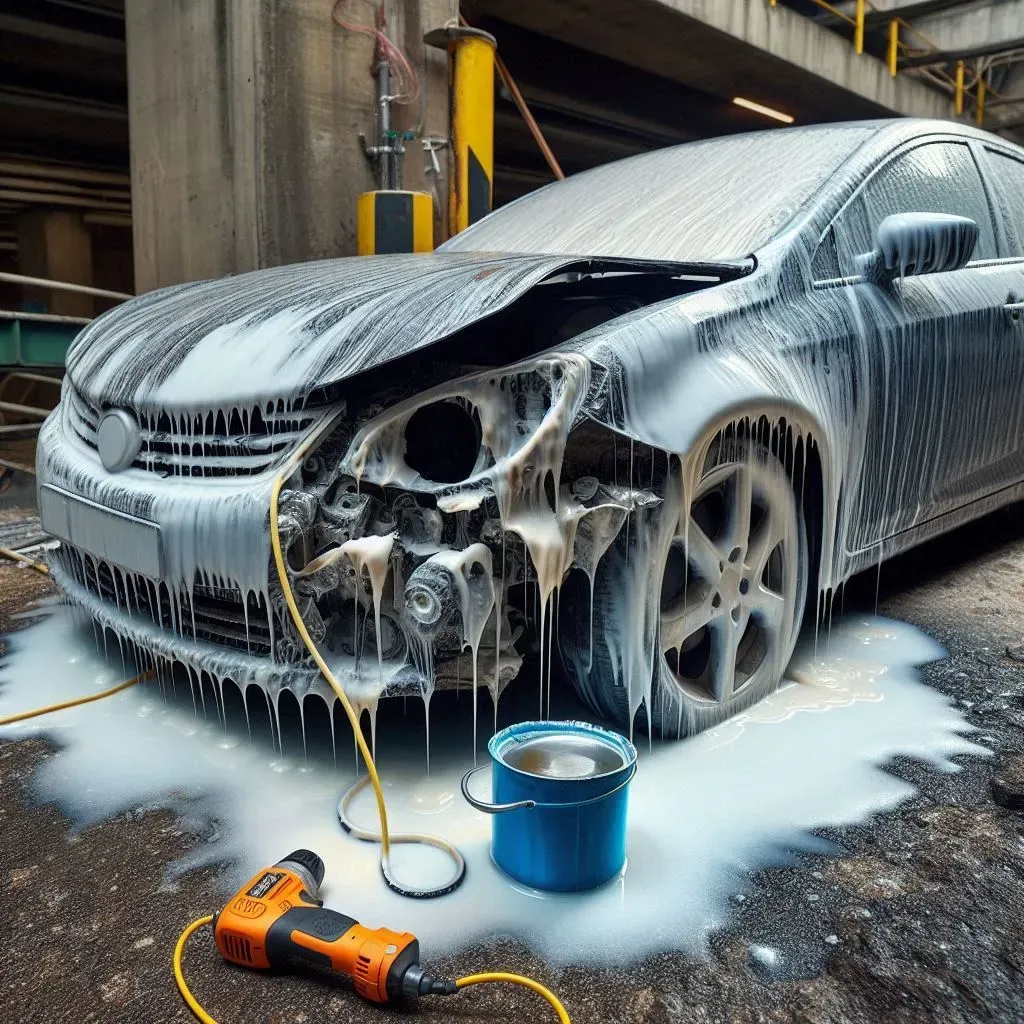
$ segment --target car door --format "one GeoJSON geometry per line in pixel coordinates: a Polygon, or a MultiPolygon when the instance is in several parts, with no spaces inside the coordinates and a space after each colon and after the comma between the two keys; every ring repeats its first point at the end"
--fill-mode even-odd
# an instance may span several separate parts
{"type": "Polygon", "coordinates": [[[1004,300],[1004,323],[1009,336],[1008,342],[995,352],[998,362],[996,389],[1000,399],[997,414],[1003,425],[990,440],[992,458],[990,469],[993,485],[1006,487],[1024,480],[1024,151],[1016,147],[978,144],[978,149],[986,179],[1003,227],[1000,251],[1004,258],[985,271],[997,277],[1004,300]]]}
{"type": "Polygon", "coordinates": [[[1000,363],[997,353],[1009,345],[1011,338],[1002,280],[988,269],[998,263],[996,226],[978,167],[967,139],[920,140],[896,151],[871,173],[833,222],[816,257],[817,277],[830,263],[835,267],[853,336],[849,340],[857,416],[850,448],[855,456],[843,498],[848,504],[846,547],[851,555],[979,497],[988,485],[982,470],[992,457],[1000,403],[994,395],[1000,363]],[[913,212],[951,214],[972,218],[980,229],[972,261],[960,270],[906,277],[885,284],[864,276],[864,256],[875,249],[877,228],[888,215],[913,212]]]}

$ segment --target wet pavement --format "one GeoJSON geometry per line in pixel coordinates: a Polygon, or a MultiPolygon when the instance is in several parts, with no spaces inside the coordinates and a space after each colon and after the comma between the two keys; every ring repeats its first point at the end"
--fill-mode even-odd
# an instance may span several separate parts
{"type": "MultiPolygon", "coordinates": [[[[924,681],[955,699],[995,757],[963,759],[960,773],[943,774],[909,761],[892,766],[921,790],[913,800],[865,825],[820,831],[834,851],[757,873],[753,889],[735,902],[732,922],[713,938],[708,960],[663,954],[622,969],[552,971],[520,945],[496,940],[446,961],[425,957],[436,974],[502,969],[527,973],[555,987],[576,1023],[710,1021],[1019,1021],[1024,1017],[1024,814],[992,801],[992,774],[1014,780],[1024,751],[1024,664],[1005,653],[1024,642],[1024,545],[1021,509],[1014,507],[882,567],[879,613],[919,625],[948,648],[950,657],[924,668],[924,681]]],[[[182,925],[218,906],[214,869],[191,872],[168,886],[164,869],[197,842],[171,814],[137,809],[75,834],[55,807],[32,805],[29,784],[34,769],[52,750],[41,740],[0,743],[0,931],[5,967],[0,989],[4,1020],[138,1022],[191,1020],[172,983],[169,956],[182,925]]],[[[207,930],[190,941],[185,970],[200,1001],[219,1022],[450,1021],[468,1024],[548,1020],[546,1008],[530,993],[495,985],[397,1010],[378,1010],[358,1001],[346,986],[315,978],[261,976],[228,967],[217,957],[207,930]]],[[[37,596],[45,582],[27,571],[0,565],[0,628],[37,596]]],[[[876,579],[873,573],[853,581],[842,601],[845,610],[874,609],[876,579]]]]}

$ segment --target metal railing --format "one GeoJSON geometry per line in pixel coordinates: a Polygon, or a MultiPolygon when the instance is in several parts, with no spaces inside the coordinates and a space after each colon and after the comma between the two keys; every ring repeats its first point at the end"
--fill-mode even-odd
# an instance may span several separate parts
{"type": "MultiPolygon", "coordinates": [[[[910,68],[901,67],[901,62],[913,60],[915,70],[951,95],[955,117],[963,116],[968,100],[972,100],[976,124],[983,126],[987,108],[1019,104],[1024,105],[1024,97],[1004,97],[992,87],[989,79],[991,67],[983,63],[971,68],[963,59],[955,61],[953,75],[945,69],[949,61],[940,57],[932,64],[926,62],[930,54],[940,55],[943,51],[936,43],[902,17],[894,16],[887,20],[886,62],[891,78],[910,68]]],[[[810,0],[813,4],[851,27],[853,48],[858,55],[864,54],[865,29],[869,13],[885,16],[870,0],[854,0],[852,14],[825,0],[810,0]]],[[[778,7],[778,0],[768,0],[770,8],[778,7]]]]}
{"type": "MultiPolygon", "coordinates": [[[[855,0],[854,12],[852,16],[844,11],[825,0],[811,0],[814,4],[839,19],[853,27],[853,43],[855,51],[858,55],[863,53],[866,12],[868,8],[874,9],[869,0],[855,0]]],[[[777,6],[777,0],[769,0],[769,5],[773,8],[777,6]]]]}
{"type": "Polygon", "coordinates": [[[63,282],[6,272],[0,272],[0,282],[17,284],[25,286],[72,292],[98,297],[122,301],[134,298],[132,294],[103,289],[67,282],[63,282]]]}
{"type": "MultiPolygon", "coordinates": [[[[81,294],[119,301],[127,300],[135,297],[130,294],[73,283],[53,280],[0,271],[0,282],[81,294]]],[[[5,413],[38,421],[31,424],[8,424],[0,422],[0,440],[14,440],[28,438],[36,434],[42,421],[52,410],[4,400],[0,400],[0,421],[5,413]]],[[[0,310],[0,322],[11,320],[78,327],[90,323],[92,318],[9,310],[0,310]]],[[[9,369],[0,372],[0,379],[15,377],[33,382],[59,386],[60,378],[18,369],[9,369]]],[[[26,472],[33,472],[30,468],[0,458],[0,468],[16,469],[26,472]]]]}

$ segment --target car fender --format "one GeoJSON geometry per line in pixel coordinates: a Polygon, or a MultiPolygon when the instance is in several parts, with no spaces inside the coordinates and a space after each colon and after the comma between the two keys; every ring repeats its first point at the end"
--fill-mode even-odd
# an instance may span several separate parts
{"type": "Polygon", "coordinates": [[[591,361],[593,386],[584,407],[584,416],[632,440],[683,456],[692,473],[700,472],[708,444],[725,425],[754,415],[792,426],[795,434],[816,445],[822,473],[820,589],[827,590],[843,578],[841,513],[842,484],[857,456],[850,439],[856,432],[845,429],[855,416],[849,368],[836,362],[843,354],[833,353],[834,365],[820,373],[817,345],[782,331],[777,317],[732,314],[723,320],[704,321],[687,316],[677,303],[673,308],[643,313],[592,333],[573,346],[591,361]]]}

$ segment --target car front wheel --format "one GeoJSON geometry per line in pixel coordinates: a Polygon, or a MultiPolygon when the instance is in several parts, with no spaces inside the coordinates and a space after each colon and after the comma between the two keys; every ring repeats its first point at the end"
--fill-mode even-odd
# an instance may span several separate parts
{"type": "MultiPolygon", "coordinates": [[[[637,709],[635,727],[646,730],[648,713],[655,733],[673,738],[706,729],[756,702],[779,686],[797,639],[808,586],[809,562],[805,527],[791,481],[779,459],[763,447],[746,439],[718,438],[712,447],[663,559],[646,567],[649,574],[644,589],[658,600],[658,616],[650,625],[656,650],[649,698],[637,709]]],[[[614,545],[599,567],[594,589],[592,651],[589,642],[590,624],[577,615],[562,631],[563,660],[578,694],[597,712],[627,726],[637,690],[625,676],[638,665],[623,663],[618,644],[602,642],[606,633],[615,637],[643,597],[624,581],[637,579],[636,567],[629,569],[631,554],[614,545]]]]}

